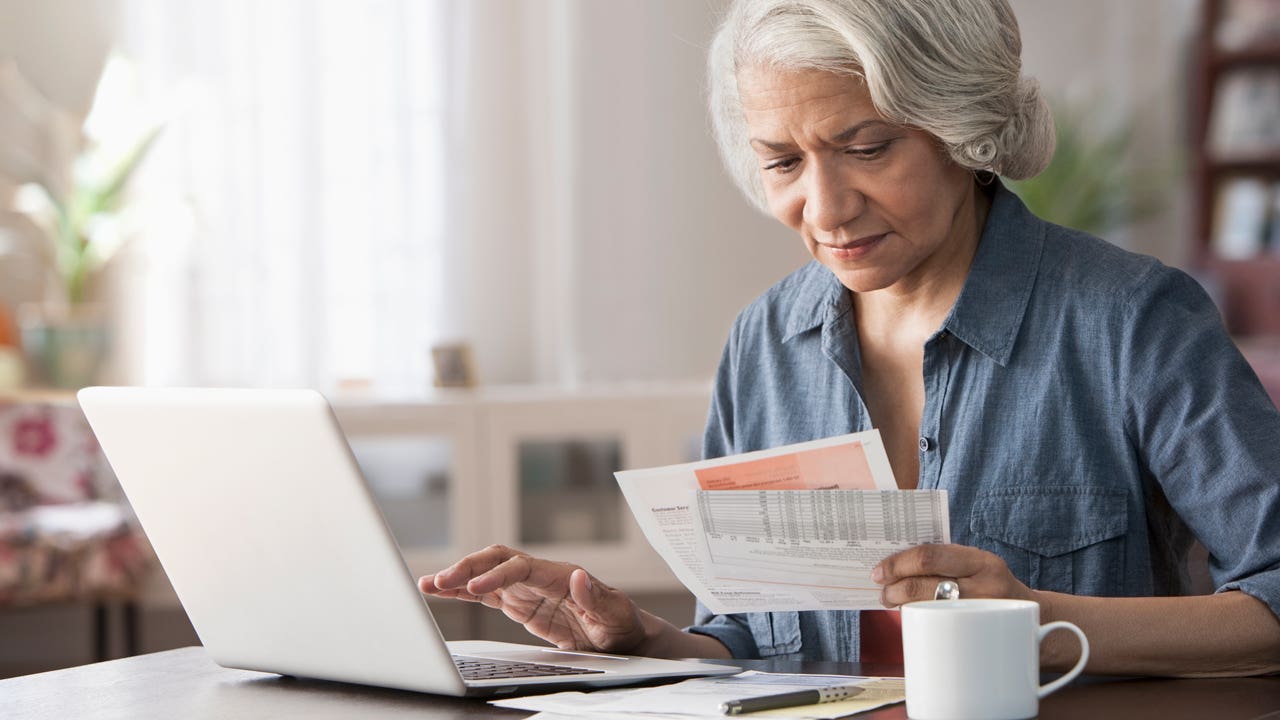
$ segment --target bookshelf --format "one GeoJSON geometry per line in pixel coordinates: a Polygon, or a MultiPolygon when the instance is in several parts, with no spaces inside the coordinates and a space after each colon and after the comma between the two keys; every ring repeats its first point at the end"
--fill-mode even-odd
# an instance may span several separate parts
{"type": "Polygon", "coordinates": [[[1196,265],[1219,285],[1223,312],[1230,331],[1239,336],[1280,335],[1280,0],[1202,0],[1200,25],[1196,43],[1196,83],[1191,127],[1194,162],[1196,265]]]}

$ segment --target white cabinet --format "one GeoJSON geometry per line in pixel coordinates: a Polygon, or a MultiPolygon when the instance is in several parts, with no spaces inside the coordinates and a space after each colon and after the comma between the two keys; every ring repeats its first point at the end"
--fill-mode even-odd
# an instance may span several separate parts
{"type": "Polygon", "coordinates": [[[573,391],[527,388],[501,388],[441,393],[420,401],[390,403],[338,397],[332,399],[336,414],[412,570],[419,574],[441,569],[468,552],[492,543],[506,544],[545,557],[579,563],[610,584],[630,592],[664,592],[682,587],[644,539],[613,479],[613,470],[679,463],[697,459],[710,390],[702,384],[588,389],[573,391]]]}
{"type": "Polygon", "coordinates": [[[404,403],[350,402],[335,398],[332,405],[354,454],[412,571],[419,574],[442,568],[480,542],[487,531],[484,515],[489,500],[487,488],[476,480],[481,476],[476,405],[472,403],[445,401],[404,403]]]}

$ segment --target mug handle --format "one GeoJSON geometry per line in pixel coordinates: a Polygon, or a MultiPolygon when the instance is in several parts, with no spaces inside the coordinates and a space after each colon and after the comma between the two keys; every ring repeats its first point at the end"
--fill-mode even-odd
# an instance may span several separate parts
{"type": "Polygon", "coordinates": [[[1065,621],[1054,621],[1041,626],[1038,631],[1037,646],[1052,631],[1061,629],[1070,630],[1077,636],[1081,644],[1081,656],[1073,668],[1060,678],[1039,687],[1038,692],[1038,698],[1043,698],[1059,689],[1074,679],[1082,672],[1089,657],[1089,642],[1081,629],[1072,623],[1065,621]]]}

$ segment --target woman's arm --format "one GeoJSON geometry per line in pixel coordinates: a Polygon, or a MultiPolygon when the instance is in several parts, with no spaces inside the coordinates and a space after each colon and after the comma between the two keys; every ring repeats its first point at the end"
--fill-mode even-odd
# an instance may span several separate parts
{"type": "MultiPolygon", "coordinates": [[[[1125,401],[1124,427],[1145,470],[1158,484],[1147,497],[1160,496],[1210,553],[1213,580],[1223,591],[1211,596],[1158,598],[1104,599],[1040,593],[1050,616],[1072,619],[1097,638],[1099,671],[1198,676],[1255,674],[1280,670],[1280,570],[1280,415],[1226,332],[1219,311],[1197,282],[1181,272],[1157,267],[1138,283],[1127,301],[1113,372],[1125,401]]],[[[1045,652],[1058,652],[1063,642],[1057,638],[1045,652]]]]}
{"type": "MultiPolygon", "coordinates": [[[[956,545],[921,545],[886,558],[872,574],[882,587],[882,603],[887,607],[932,598],[938,581],[955,578],[963,598],[1016,598],[1037,601],[1041,607],[1041,623],[1065,619],[1079,626],[1090,640],[1090,658],[1085,671],[1097,674],[1168,676],[1239,676],[1280,672],[1280,623],[1267,605],[1244,592],[1228,591],[1209,596],[1128,598],[1095,598],[1032,590],[1017,580],[1000,557],[984,550],[956,545]]],[[[1045,670],[1066,670],[1078,659],[1078,641],[1062,632],[1047,637],[1041,655],[1045,670]]]]}
{"type": "MultiPolygon", "coordinates": [[[[1131,598],[1094,598],[1041,591],[1033,592],[1041,607],[1041,621],[1068,620],[1079,626],[1089,639],[1091,651],[1086,673],[1197,677],[1257,675],[1280,672],[1280,623],[1265,603],[1241,591],[1229,591],[1207,596],[1131,598]]],[[[1078,641],[1067,633],[1051,633],[1042,645],[1042,662],[1046,669],[1067,670],[1078,656],[1078,641]]]]}
{"type": "Polygon", "coordinates": [[[727,647],[718,640],[711,636],[683,631],[669,622],[642,610],[641,621],[645,631],[645,641],[635,650],[634,654],[650,657],[669,658],[684,658],[726,659],[733,657],[727,647]]]}

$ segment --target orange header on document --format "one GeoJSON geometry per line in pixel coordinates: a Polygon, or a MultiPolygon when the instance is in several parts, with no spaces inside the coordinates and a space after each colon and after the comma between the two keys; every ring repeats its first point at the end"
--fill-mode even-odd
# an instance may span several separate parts
{"type": "Polygon", "coordinates": [[[694,471],[701,490],[757,490],[876,489],[865,449],[859,441],[738,463],[717,466],[694,471]]]}

